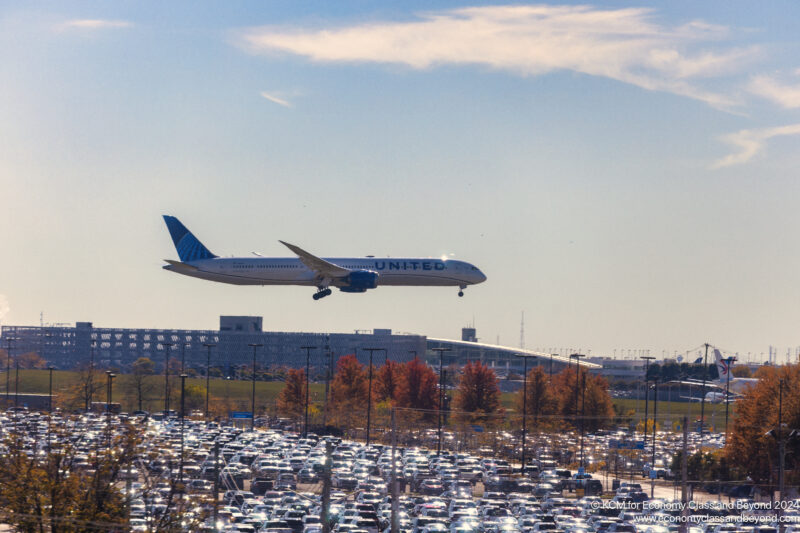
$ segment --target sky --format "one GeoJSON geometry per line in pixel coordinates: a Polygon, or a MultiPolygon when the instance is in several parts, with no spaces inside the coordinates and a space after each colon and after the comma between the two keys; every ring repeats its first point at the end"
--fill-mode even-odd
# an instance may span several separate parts
{"type": "Polygon", "coordinates": [[[518,347],[523,310],[525,348],[547,351],[566,349],[612,356],[646,348],[653,355],[682,353],[706,342],[755,361],[775,345],[781,358],[800,349],[800,223],[796,212],[800,189],[800,5],[793,1],[623,2],[590,3],[328,2],[262,2],[3,2],[0,16],[0,323],[20,325],[90,321],[99,327],[216,328],[221,314],[264,316],[265,330],[346,332],[377,328],[460,339],[460,328],[474,324],[482,341],[518,347]],[[163,259],[178,259],[160,215],[174,214],[216,255],[291,255],[277,240],[292,242],[319,256],[449,256],[478,265],[489,279],[457,296],[457,288],[382,288],[363,294],[338,293],[316,302],[309,287],[238,287],[192,279],[161,270],[163,259]]]}

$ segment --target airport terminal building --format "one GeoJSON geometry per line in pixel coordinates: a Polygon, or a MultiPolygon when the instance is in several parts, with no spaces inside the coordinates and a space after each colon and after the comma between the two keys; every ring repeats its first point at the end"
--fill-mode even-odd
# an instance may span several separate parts
{"type": "MultiPolygon", "coordinates": [[[[311,366],[318,371],[334,364],[339,357],[355,353],[361,362],[365,364],[369,361],[369,349],[373,349],[373,363],[380,366],[386,359],[403,362],[419,356],[433,366],[438,366],[440,359],[444,365],[462,365],[469,361],[479,361],[495,369],[498,374],[521,373],[525,362],[520,355],[526,355],[528,369],[540,365],[557,372],[572,361],[569,357],[534,352],[517,348],[481,343],[476,340],[474,328],[463,328],[461,340],[430,338],[423,335],[393,333],[389,328],[349,333],[263,332],[261,317],[239,316],[221,316],[219,330],[188,330],[97,328],[90,322],[78,322],[73,326],[1,326],[0,346],[15,355],[31,352],[37,353],[57,369],[73,369],[92,360],[97,367],[128,370],[133,362],[142,357],[150,358],[162,371],[165,360],[184,360],[186,367],[203,374],[207,365],[221,369],[225,375],[232,376],[242,367],[250,368],[253,364],[254,350],[258,368],[305,367],[307,351],[311,366]]],[[[587,367],[594,370],[600,366],[581,361],[587,367]]]]}

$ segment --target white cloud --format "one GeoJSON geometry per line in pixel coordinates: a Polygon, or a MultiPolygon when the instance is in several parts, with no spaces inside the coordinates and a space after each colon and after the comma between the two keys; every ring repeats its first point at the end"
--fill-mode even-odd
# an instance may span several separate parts
{"type": "Polygon", "coordinates": [[[333,29],[292,29],[263,27],[246,30],[239,36],[242,46],[255,53],[282,51],[305,56],[319,62],[365,62],[402,64],[415,69],[426,69],[445,64],[480,65],[525,76],[534,76],[560,70],[567,70],[614,79],[650,90],[664,91],[704,101],[716,107],[727,108],[739,103],[733,96],[699,87],[695,81],[735,72],[758,51],[753,47],[719,52],[711,49],[693,50],[698,44],[721,40],[728,34],[727,28],[696,21],[673,28],[662,27],[651,21],[652,10],[643,8],[603,9],[586,6],[533,5],[476,7],[428,13],[411,22],[374,22],[333,29]]]}
{"type": "Polygon", "coordinates": [[[286,107],[291,108],[292,104],[287,100],[278,96],[262,91],[260,94],[262,97],[272,102],[280,105],[286,107]]]}
{"type": "Polygon", "coordinates": [[[748,90],[752,93],[772,101],[787,109],[800,108],[800,83],[794,85],[783,83],[770,76],[762,75],[753,77],[748,86],[748,90]]]}
{"type": "Polygon", "coordinates": [[[737,148],[737,151],[722,158],[712,164],[710,168],[715,169],[746,163],[764,151],[768,140],[779,136],[796,135],[800,134],[800,124],[793,124],[784,126],[769,128],[744,130],[724,136],[721,139],[737,148]]]}
{"type": "Polygon", "coordinates": [[[91,29],[109,29],[128,28],[134,25],[128,21],[118,20],[90,19],[75,19],[63,23],[61,27],[66,28],[91,29]]]}

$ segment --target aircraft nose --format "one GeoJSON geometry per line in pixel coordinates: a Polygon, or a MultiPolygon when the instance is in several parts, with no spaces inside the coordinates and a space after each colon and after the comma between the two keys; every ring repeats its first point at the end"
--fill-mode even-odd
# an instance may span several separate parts
{"type": "Polygon", "coordinates": [[[486,276],[482,271],[478,270],[475,275],[476,279],[475,283],[481,283],[485,281],[486,281],[487,277],[486,276]]]}

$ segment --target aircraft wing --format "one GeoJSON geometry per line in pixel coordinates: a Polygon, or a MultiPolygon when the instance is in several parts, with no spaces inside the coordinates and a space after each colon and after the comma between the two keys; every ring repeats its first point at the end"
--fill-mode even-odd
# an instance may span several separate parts
{"type": "Polygon", "coordinates": [[[279,241],[297,255],[300,260],[306,267],[323,277],[334,278],[338,278],[343,277],[351,273],[351,270],[329,262],[323,259],[313,255],[298,247],[289,243],[283,241],[279,241]]]}
{"type": "MultiPolygon", "coordinates": [[[[673,380],[665,383],[668,384],[677,384],[686,386],[697,387],[703,387],[703,381],[685,380],[673,380]]],[[[711,381],[707,381],[705,384],[705,389],[715,389],[724,391],[726,387],[723,387],[711,381]]]]}

